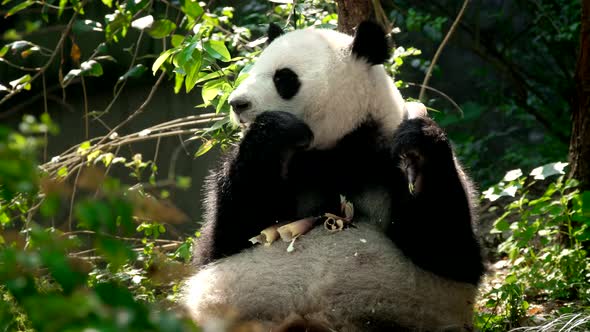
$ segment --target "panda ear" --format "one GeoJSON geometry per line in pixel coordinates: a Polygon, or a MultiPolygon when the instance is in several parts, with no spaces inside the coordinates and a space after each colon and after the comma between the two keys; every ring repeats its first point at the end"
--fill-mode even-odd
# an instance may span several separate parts
{"type": "Polygon", "coordinates": [[[383,28],[377,23],[370,21],[364,21],[357,26],[355,35],[352,46],[352,54],[367,61],[370,65],[377,65],[382,64],[390,58],[390,47],[388,38],[383,28]]]}
{"type": "Polygon", "coordinates": [[[269,44],[275,39],[284,34],[284,32],[282,28],[278,25],[274,23],[270,23],[268,28],[267,33],[268,38],[267,40],[267,44],[269,44]]]}

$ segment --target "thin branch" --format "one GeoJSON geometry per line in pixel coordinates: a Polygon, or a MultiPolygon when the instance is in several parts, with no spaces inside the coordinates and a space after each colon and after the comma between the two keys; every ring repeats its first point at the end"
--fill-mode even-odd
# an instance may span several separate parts
{"type": "MultiPolygon", "coordinates": [[[[78,15],[78,12],[74,12],[63,33],[49,59],[41,69],[32,77],[28,83],[30,84],[45,72],[49,67],[52,63],[56,56],[58,52],[61,48],[78,15]]],[[[0,101],[0,105],[4,104],[8,100],[18,93],[24,88],[25,84],[22,84],[8,94],[3,97],[0,101]]],[[[84,1],[81,6],[84,6],[86,2],[84,1]]]]}
{"type": "Polygon", "coordinates": [[[0,58],[0,62],[4,63],[11,67],[24,71],[28,71],[32,72],[39,71],[43,68],[39,67],[36,67],[34,68],[17,65],[3,58],[0,58]]]}
{"type": "MultiPolygon", "coordinates": [[[[104,110],[94,117],[95,120],[97,120],[104,115],[108,113],[120,95],[124,88],[128,80],[128,76],[122,82],[120,87],[118,87],[119,82],[115,83],[114,89],[117,89],[115,95],[110,102],[104,110]]],[[[137,59],[141,41],[143,36],[144,30],[141,30],[135,45],[135,50],[127,72],[132,69],[137,59]]]]}
{"type": "Polygon", "coordinates": [[[128,123],[133,119],[143,112],[155,94],[164,77],[165,77],[165,72],[162,72],[145,100],[140,107],[135,110],[132,114],[116,126],[106,135],[99,142],[99,144],[103,143],[104,141],[119,129],[128,123]]]}
{"type": "Polygon", "coordinates": [[[460,113],[462,117],[464,113],[461,107],[449,96],[443,92],[439,90],[429,86],[425,86],[422,84],[415,83],[409,82],[405,82],[407,85],[412,86],[421,87],[422,89],[426,89],[430,91],[432,91],[438,94],[448,101],[457,109],[459,113],[460,113]]]}
{"type": "MultiPolygon", "coordinates": [[[[44,114],[49,115],[48,111],[47,92],[45,74],[42,75],[42,80],[44,107],[44,114]]],[[[44,138],[43,157],[43,161],[47,163],[47,159],[48,139],[48,134],[46,130],[44,133],[44,138]]]]}
{"type": "MultiPolygon", "coordinates": [[[[98,235],[98,233],[93,231],[85,230],[77,230],[75,231],[68,232],[61,234],[61,237],[65,237],[82,234],[87,235],[98,235]]],[[[135,238],[118,236],[106,233],[100,233],[100,235],[106,236],[117,239],[127,241],[134,241],[139,242],[143,241],[143,238],[135,238]]],[[[151,241],[158,243],[165,243],[169,244],[171,243],[180,244],[184,243],[181,241],[165,239],[148,239],[151,241]]]]}
{"type": "Polygon", "coordinates": [[[76,194],[76,190],[78,181],[82,168],[80,167],[77,172],[74,182],[73,189],[70,201],[70,209],[68,219],[68,223],[69,231],[72,231],[73,212],[73,208],[76,194]]]}
{"type": "MultiPolygon", "coordinates": [[[[203,128],[201,126],[224,119],[222,115],[212,114],[198,116],[190,116],[170,121],[166,123],[157,125],[122,137],[117,137],[109,135],[105,136],[91,138],[92,150],[86,152],[98,151],[105,152],[109,150],[137,142],[162,138],[180,135],[193,135],[203,128]],[[111,137],[109,141],[105,142],[109,137],[111,137]]],[[[69,148],[60,155],[53,158],[51,161],[39,166],[46,172],[52,175],[63,167],[71,168],[69,174],[74,174],[75,170],[86,162],[86,154],[81,154],[77,151],[79,144],[69,148]]]]}
{"type": "Polygon", "coordinates": [[[433,69],[443,49],[447,43],[451,36],[455,30],[470,0],[464,0],[463,4],[460,10],[445,37],[439,46],[431,62],[424,79],[419,95],[418,99],[422,101],[423,99],[426,88],[424,87],[428,86],[429,81],[432,74],[433,69]]]}
{"type": "Polygon", "coordinates": [[[88,110],[88,101],[86,88],[85,81],[83,76],[81,76],[81,82],[83,94],[84,108],[84,117],[85,139],[87,140],[89,137],[89,131],[88,110]]]}

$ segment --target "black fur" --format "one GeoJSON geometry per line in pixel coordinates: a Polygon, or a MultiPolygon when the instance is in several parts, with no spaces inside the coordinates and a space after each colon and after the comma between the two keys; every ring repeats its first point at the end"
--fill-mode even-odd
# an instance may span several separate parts
{"type": "Polygon", "coordinates": [[[379,24],[369,21],[364,21],[358,25],[355,35],[352,47],[352,54],[364,59],[371,65],[377,65],[382,64],[390,58],[390,48],[389,41],[385,32],[379,24]]]}
{"type": "Polygon", "coordinates": [[[236,253],[250,246],[248,239],[278,221],[291,221],[328,212],[338,212],[340,193],[352,198],[377,188],[384,188],[389,193],[392,217],[386,232],[398,247],[418,266],[444,277],[477,285],[483,271],[480,249],[472,231],[472,210],[469,181],[455,161],[452,149],[446,135],[432,120],[425,118],[405,120],[391,136],[384,137],[377,122],[367,119],[364,124],[341,140],[334,148],[327,150],[304,150],[313,138],[308,126],[288,113],[276,111],[262,113],[254,121],[240,144],[209,179],[206,223],[197,244],[197,261],[202,264],[236,253]],[[414,176],[414,191],[410,193],[408,179],[408,166],[414,176]]]}
{"type": "Polygon", "coordinates": [[[274,23],[270,23],[267,32],[268,39],[267,40],[267,44],[269,44],[275,39],[284,34],[284,30],[278,25],[274,23]]]}
{"type": "Polygon", "coordinates": [[[273,78],[273,82],[278,93],[282,98],[288,100],[295,96],[301,87],[301,83],[299,79],[297,74],[292,70],[288,68],[283,68],[277,70],[274,74],[273,78]]]}

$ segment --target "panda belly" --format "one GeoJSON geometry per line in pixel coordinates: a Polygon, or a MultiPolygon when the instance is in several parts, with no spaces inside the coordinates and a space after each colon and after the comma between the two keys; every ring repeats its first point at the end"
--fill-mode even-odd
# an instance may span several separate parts
{"type": "Polygon", "coordinates": [[[407,259],[383,233],[378,226],[361,220],[356,226],[334,234],[318,227],[295,241],[293,252],[287,253],[287,243],[277,242],[268,247],[257,246],[204,267],[186,282],[183,304],[198,323],[205,324],[216,318],[225,317],[228,310],[238,314],[237,320],[262,322],[272,328],[294,314],[310,320],[315,320],[336,331],[390,331],[393,327],[415,330],[462,330],[472,325],[473,301],[476,291],[475,285],[448,280],[421,269],[407,259]]]}

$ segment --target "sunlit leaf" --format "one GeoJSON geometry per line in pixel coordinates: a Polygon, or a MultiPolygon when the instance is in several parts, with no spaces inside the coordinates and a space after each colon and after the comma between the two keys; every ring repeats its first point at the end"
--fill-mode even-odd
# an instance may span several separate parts
{"type": "Polygon", "coordinates": [[[215,140],[211,139],[213,140],[208,140],[203,143],[196,152],[194,156],[196,158],[201,156],[208,152],[214,146],[215,140]]]}
{"type": "Polygon", "coordinates": [[[189,63],[187,70],[188,70],[185,82],[186,91],[187,93],[191,91],[197,83],[202,64],[202,57],[200,52],[195,52],[193,58],[194,60],[189,63]]]}
{"type": "Polygon", "coordinates": [[[94,60],[88,60],[90,61],[86,61],[81,64],[82,74],[85,76],[100,76],[103,74],[103,70],[101,64],[94,60]]]}
{"type": "Polygon", "coordinates": [[[183,42],[184,38],[184,36],[183,35],[173,34],[171,38],[171,45],[174,47],[178,47],[183,42]]]}
{"type": "Polygon", "coordinates": [[[175,73],[175,78],[174,93],[177,95],[182,87],[183,82],[184,84],[184,79],[185,75],[178,72],[175,73]]]}
{"type": "Polygon", "coordinates": [[[523,175],[523,173],[521,169],[517,169],[509,171],[504,175],[503,181],[509,182],[517,179],[523,175]]]}
{"type": "Polygon", "coordinates": [[[73,27],[73,31],[76,33],[81,33],[93,31],[96,32],[101,32],[103,31],[103,27],[101,23],[92,20],[86,19],[84,20],[78,20],[74,23],[73,27]]]}
{"type": "Polygon", "coordinates": [[[11,89],[16,89],[16,90],[24,88],[26,90],[30,90],[30,84],[31,76],[28,74],[25,75],[15,80],[9,82],[9,85],[13,88],[11,89]]]}
{"type": "Polygon", "coordinates": [[[0,58],[1,58],[6,54],[10,47],[8,44],[6,45],[5,45],[1,48],[0,49],[0,58]]]}
{"type": "Polygon", "coordinates": [[[176,25],[171,21],[166,19],[161,19],[163,20],[159,20],[155,21],[147,31],[150,36],[154,38],[159,39],[166,37],[173,31],[176,29],[176,25]]]}
{"type": "Polygon", "coordinates": [[[201,93],[203,100],[203,102],[208,106],[211,102],[220,92],[222,85],[225,81],[222,79],[218,79],[216,80],[208,81],[208,82],[204,84],[201,93]]]}
{"type": "Polygon", "coordinates": [[[91,146],[91,142],[89,141],[85,141],[81,143],[77,150],[77,153],[84,154],[91,146]]]}
{"type": "Polygon", "coordinates": [[[61,0],[59,1],[58,18],[62,15],[66,5],[67,5],[68,0],[61,0]]]}
{"type": "Polygon", "coordinates": [[[214,58],[226,62],[231,60],[231,56],[225,45],[223,41],[214,40],[210,40],[204,43],[203,42],[203,47],[208,54],[214,58]]]}
{"type": "Polygon", "coordinates": [[[181,8],[184,13],[192,19],[195,19],[202,15],[204,11],[197,1],[188,0],[184,0],[181,8]]]}
{"type": "Polygon", "coordinates": [[[144,30],[150,28],[154,22],[154,19],[152,15],[147,15],[132,21],[131,25],[132,27],[140,30],[144,30]]]}
{"type": "Polygon", "coordinates": [[[543,180],[553,175],[560,174],[565,174],[564,170],[568,163],[560,162],[557,162],[548,164],[536,168],[531,171],[530,176],[534,176],[534,179],[543,180]]]}
{"type": "Polygon", "coordinates": [[[152,71],[154,75],[157,71],[162,65],[170,56],[170,55],[174,54],[175,50],[173,49],[169,49],[160,54],[160,55],[154,62],[152,66],[152,71]]]}

